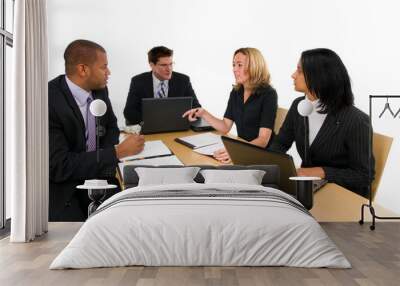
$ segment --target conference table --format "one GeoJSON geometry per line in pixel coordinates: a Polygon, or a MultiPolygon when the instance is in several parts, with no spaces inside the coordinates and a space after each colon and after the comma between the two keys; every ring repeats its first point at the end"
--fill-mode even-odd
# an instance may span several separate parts
{"type": "MultiPolygon", "coordinates": [[[[360,220],[361,212],[361,205],[368,202],[368,200],[338,185],[332,183],[328,183],[314,194],[314,203],[313,207],[310,211],[313,216],[320,222],[337,222],[341,221],[356,222],[360,220]]],[[[175,154],[184,165],[222,165],[218,161],[209,156],[202,155],[195,152],[190,148],[175,141],[175,138],[199,134],[199,132],[190,131],[163,133],[145,135],[145,141],[162,140],[165,145],[175,154]]],[[[374,203],[375,212],[381,216],[395,216],[396,214],[374,203]]],[[[365,220],[370,221],[371,217],[367,207],[365,210],[365,220]]]]}

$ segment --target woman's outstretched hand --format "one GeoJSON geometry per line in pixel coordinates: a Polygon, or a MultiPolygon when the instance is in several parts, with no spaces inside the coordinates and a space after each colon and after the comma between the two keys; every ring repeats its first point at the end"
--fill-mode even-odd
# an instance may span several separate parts
{"type": "Polygon", "coordinates": [[[191,109],[185,112],[182,116],[183,117],[188,117],[188,120],[192,122],[197,120],[197,119],[202,117],[205,114],[206,110],[200,107],[198,108],[191,109]]]}

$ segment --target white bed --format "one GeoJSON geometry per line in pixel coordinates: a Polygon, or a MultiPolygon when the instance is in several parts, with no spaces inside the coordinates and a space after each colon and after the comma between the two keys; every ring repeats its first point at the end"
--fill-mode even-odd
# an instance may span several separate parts
{"type": "Polygon", "coordinates": [[[261,186],[233,184],[201,184],[194,183],[153,186],[146,186],[131,188],[112,197],[103,203],[95,214],[86,221],[73,239],[51,264],[50,269],[107,267],[135,265],[158,266],[275,266],[350,268],[350,264],[341,252],[311,215],[292,197],[276,189],[261,186]]]}

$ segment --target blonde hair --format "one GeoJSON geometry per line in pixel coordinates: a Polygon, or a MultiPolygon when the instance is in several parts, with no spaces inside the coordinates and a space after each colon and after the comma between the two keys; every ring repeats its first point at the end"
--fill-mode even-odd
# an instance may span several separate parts
{"type": "MultiPolygon", "coordinates": [[[[246,56],[248,60],[248,64],[247,68],[249,75],[249,88],[254,91],[256,89],[261,86],[266,86],[270,85],[270,74],[266,63],[261,53],[258,49],[254,48],[247,47],[245,48],[240,48],[234,52],[234,58],[239,52],[246,56]]],[[[238,89],[243,85],[241,84],[235,84],[233,88],[238,89]]]]}

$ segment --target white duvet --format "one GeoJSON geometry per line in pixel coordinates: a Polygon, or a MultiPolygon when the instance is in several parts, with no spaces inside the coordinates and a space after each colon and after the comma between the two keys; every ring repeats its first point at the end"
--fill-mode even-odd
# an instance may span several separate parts
{"type": "Polygon", "coordinates": [[[341,252],[311,215],[289,203],[300,203],[288,195],[278,190],[259,186],[224,184],[184,184],[132,188],[115,195],[101,205],[98,212],[87,220],[69,244],[56,258],[49,269],[105,267],[136,265],[155,266],[246,266],[280,266],[350,268],[350,264],[341,252]],[[148,191],[157,191],[164,192],[169,190],[189,190],[193,192],[253,190],[264,191],[273,196],[277,195],[285,198],[290,202],[285,204],[282,200],[228,196],[229,197],[200,197],[144,198],[115,202],[122,198],[148,191]]]}

